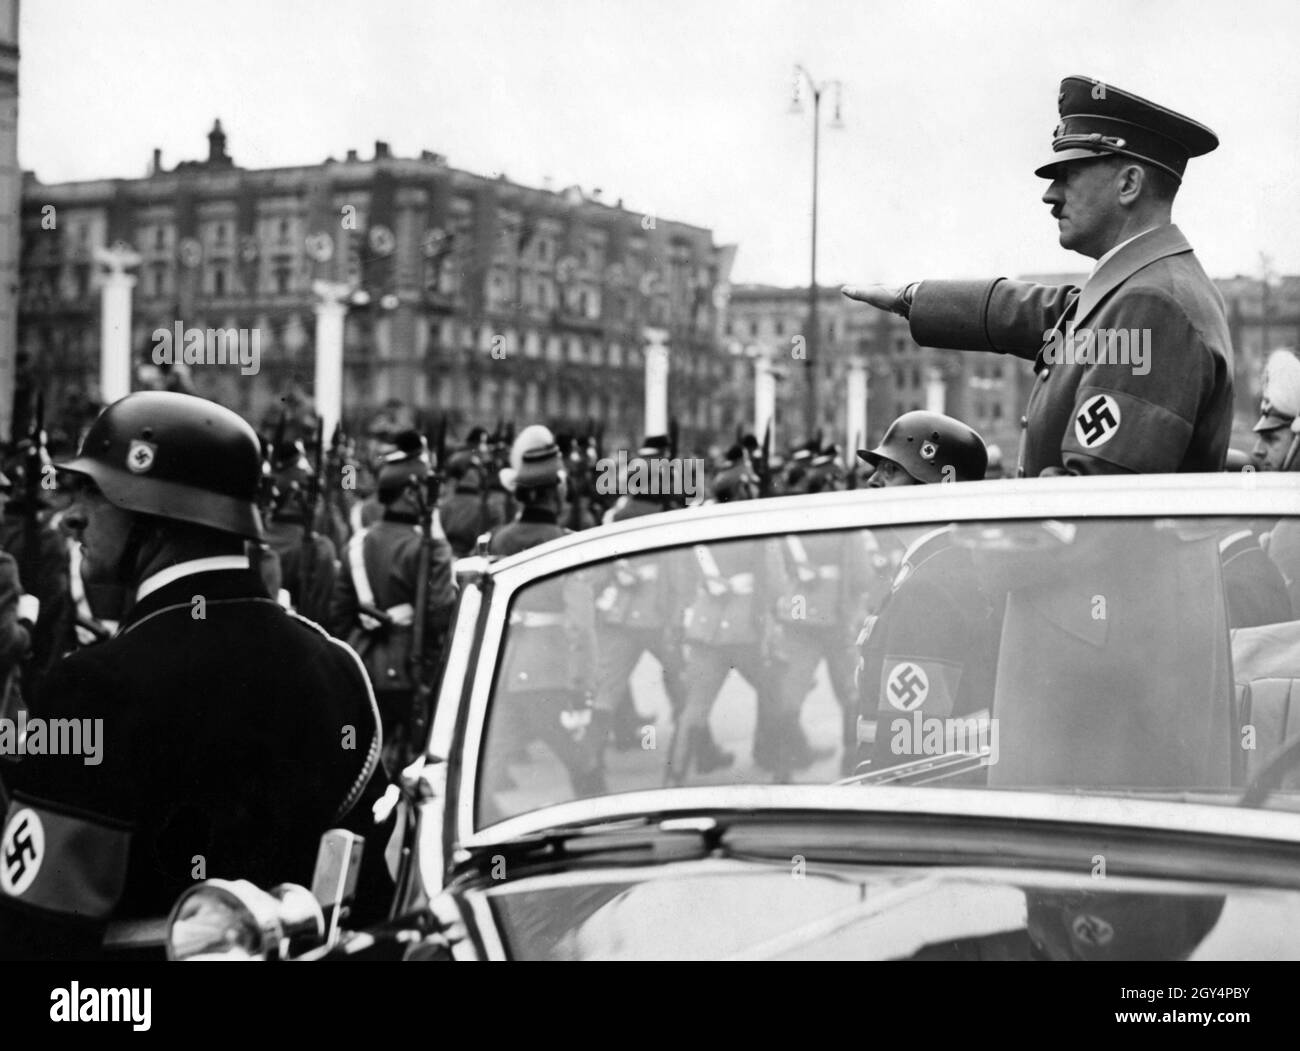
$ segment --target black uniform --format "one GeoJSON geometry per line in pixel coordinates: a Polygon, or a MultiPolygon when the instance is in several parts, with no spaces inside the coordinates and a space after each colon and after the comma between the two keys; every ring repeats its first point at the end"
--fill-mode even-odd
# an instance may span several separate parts
{"type": "Polygon", "coordinates": [[[1228,612],[1228,624],[1231,629],[1251,627],[1292,620],[1291,600],[1281,573],[1262,548],[1258,534],[1247,528],[1233,532],[1220,540],[1220,557],[1223,568],[1224,589],[1228,612]]]}
{"type": "Polygon", "coordinates": [[[919,537],[906,551],[891,592],[876,616],[869,618],[858,639],[862,654],[858,683],[861,699],[859,726],[859,759],[871,758],[876,768],[909,762],[934,754],[922,731],[933,720],[964,719],[992,707],[1003,598],[981,583],[969,550],[953,545],[951,529],[938,529],[919,537]],[[870,726],[875,721],[873,747],[870,726]]]}
{"type": "Polygon", "coordinates": [[[0,851],[0,952],[26,958],[94,952],[109,918],[161,917],[197,878],[244,878],[262,886],[309,881],[321,832],[340,825],[377,838],[369,810],[385,786],[377,772],[381,740],[374,700],[357,657],[319,628],[265,598],[255,572],[226,568],[182,577],[147,595],[130,611],[117,638],[71,655],[52,672],[36,715],[47,719],[102,720],[98,755],[26,755],[4,778],[12,796],[0,851]]]}

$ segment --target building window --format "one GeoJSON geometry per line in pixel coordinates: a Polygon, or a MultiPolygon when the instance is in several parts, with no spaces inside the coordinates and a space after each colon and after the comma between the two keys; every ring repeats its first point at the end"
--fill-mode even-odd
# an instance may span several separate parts
{"type": "Polygon", "coordinates": [[[226,292],[226,275],[223,268],[219,267],[213,270],[212,281],[213,294],[216,296],[223,296],[226,292]]]}
{"type": "Polygon", "coordinates": [[[785,336],[785,321],[782,317],[775,320],[775,334],[778,336],[785,336]]]}
{"type": "Polygon", "coordinates": [[[165,226],[160,224],[156,229],[155,236],[155,247],[160,250],[166,248],[167,241],[166,230],[165,226]]]}
{"type": "Polygon", "coordinates": [[[220,246],[225,244],[227,239],[227,224],[223,222],[215,224],[215,243],[220,246]]]}
{"type": "Polygon", "coordinates": [[[757,337],[759,333],[759,323],[757,319],[753,319],[750,323],[750,333],[751,337],[757,337]]]}
{"type": "Polygon", "coordinates": [[[291,292],[291,287],[292,274],[291,267],[286,263],[280,263],[275,268],[274,272],[275,292],[282,295],[291,292]]]}

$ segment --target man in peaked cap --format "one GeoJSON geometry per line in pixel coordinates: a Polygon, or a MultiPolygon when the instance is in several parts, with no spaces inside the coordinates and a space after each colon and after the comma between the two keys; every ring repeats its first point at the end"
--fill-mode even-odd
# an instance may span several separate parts
{"type": "Polygon", "coordinates": [[[262,886],[310,878],[320,833],[340,825],[365,834],[378,849],[366,852],[383,874],[382,835],[375,835],[370,810],[385,788],[377,767],[382,742],[374,700],[357,656],[315,624],[288,612],[265,595],[244,545],[263,536],[256,500],[261,476],[258,437],[237,414],[211,401],[172,392],[136,392],[106,408],[86,434],[77,457],[59,466],[72,480],[72,501],[63,518],[82,546],[86,587],[120,599],[121,626],[114,638],[68,656],[49,673],[35,717],[81,728],[70,749],[29,751],[3,778],[9,805],[0,842],[0,955],[23,957],[96,955],[108,921],[165,917],[178,895],[198,878],[244,878],[262,886]]]}
{"type": "Polygon", "coordinates": [[[327,536],[314,532],[308,541],[304,527],[307,518],[313,510],[305,498],[311,484],[313,470],[301,441],[283,443],[272,452],[270,465],[273,491],[270,520],[265,529],[267,544],[279,560],[282,587],[287,594],[292,609],[311,620],[322,624],[326,623],[338,568],[337,548],[327,536]]]}
{"type": "Polygon", "coordinates": [[[1057,219],[1061,246],[1098,261],[1082,288],[1007,281],[916,281],[899,290],[876,286],[843,289],[846,296],[909,317],[913,338],[923,346],[1013,354],[1035,362],[1036,378],[1024,419],[1018,475],[1219,471],[1223,468],[1232,418],[1232,352],[1222,299],[1171,218],[1172,204],[1189,159],[1215,150],[1219,140],[1209,128],[1169,109],[1088,77],[1071,76],[1062,81],[1052,155],[1035,173],[1051,182],[1042,198],[1057,219]]]}

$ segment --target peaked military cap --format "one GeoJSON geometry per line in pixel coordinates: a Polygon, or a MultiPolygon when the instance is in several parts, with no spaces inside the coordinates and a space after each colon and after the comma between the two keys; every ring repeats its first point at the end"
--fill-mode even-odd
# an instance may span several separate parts
{"type": "Polygon", "coordinates": [[[1060,120],[1054,132],[1052,158],[1035,171],[1039,177],[1056,178],[1056,166],[1068,161],[1094,158],[1111,154],[1126,156],[1157,166],[1181,181],[1189,158],[1208,154],[1220,144],[1217,135],[1206,126],[1181,114],[1106,83],[1082,76],[1069,76],[1062,81],[1058,98],[1060,120]]]}

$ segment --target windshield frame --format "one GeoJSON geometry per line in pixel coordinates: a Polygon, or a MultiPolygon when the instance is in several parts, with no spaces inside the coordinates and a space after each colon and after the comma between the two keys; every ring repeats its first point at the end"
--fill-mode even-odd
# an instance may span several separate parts
{"type": "MultiPolygon", "coordinates": [[[[700,543],[897,526],[1040,519],[1225,517],[1258,518],[1300,516],[1300,486],[1292,476],[1281,474],[1180,474],[1024,479],[828,493],[713,505],[639,518],[570,535],[507,558],[489,567],[479,647],[472,665],[473,682],[460,693],[464,718],[457,718],[460,762],[455,771],[453,842],[470,850],[556,825],[559,814],[570,821],[587,809],[594,816],[607,812],[610,796],[559,803],[477,829],[474,814],[488,710],[502,652],[508,613],[517,593],[543,578],[618,558],[700,543]]],[[[665,789],[669,793],[686,791],[743,792],[746,785],[721,789],[665,789]]],[[[980,793],[980,797],[1016,795],[1020,793],[980,793]]],[[[870,807],[864,794],[857,805],[870,807]]],[[[629,798],[660,793],[629,793],[629,798]]]]}

